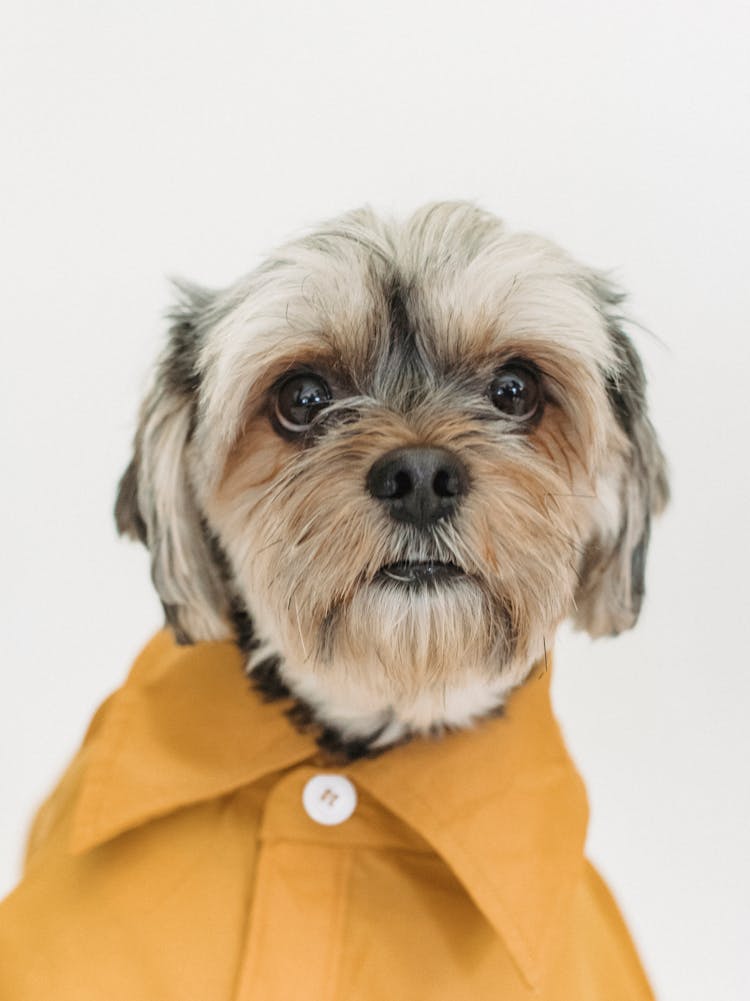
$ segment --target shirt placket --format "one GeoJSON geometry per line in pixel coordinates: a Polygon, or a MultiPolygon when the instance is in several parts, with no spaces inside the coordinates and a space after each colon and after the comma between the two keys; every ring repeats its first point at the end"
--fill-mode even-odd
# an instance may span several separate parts
{"type": "MultiPolygon", "coordinates": [[[[339,996],[337,977],[342,945],[349,879],[355,847],[348,843],[337,826],[314,821],[306,812],[303,802],[304,789],[311,779],[321,777],[315,770],[301,767],[283,776],[269,794],[264,810],[246,943],[237,981],[236,1001],[335,1001],[339,996]]],[[[322,786],[319,793],[322,806],[335,800],[337,793],[322,786]]]]}

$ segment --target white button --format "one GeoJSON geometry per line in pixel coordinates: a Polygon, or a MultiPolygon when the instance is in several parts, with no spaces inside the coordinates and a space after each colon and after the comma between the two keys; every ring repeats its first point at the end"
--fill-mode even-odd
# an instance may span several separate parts
{"type": "Polygon", "coordinates": [[[325,825],[337,825],[348,819],[354,812],[357,802],[357,794],[353,783],[343,775],[331,774],[321,774],[313,777],[305,785],[302,798],[304,807],[308,815],[316,822],[325,825]]]}

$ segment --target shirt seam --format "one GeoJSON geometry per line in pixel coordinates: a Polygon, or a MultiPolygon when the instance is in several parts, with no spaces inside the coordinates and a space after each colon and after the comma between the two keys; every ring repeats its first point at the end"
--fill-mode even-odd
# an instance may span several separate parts
{"type": "Polygon", "coordinates": [[[350,906],[350,896],[349,889],[353,864],[354,852],[353,848],[347,848],[340,867],[339,883],[337,895],[340,903],[331,928],[329,956],[327,966],[326,979],[331,985],[328,993],[328,1001],[335,1001],[339,996],[339,988],[345,951],[344,944],[344,929],[350,906]]]}

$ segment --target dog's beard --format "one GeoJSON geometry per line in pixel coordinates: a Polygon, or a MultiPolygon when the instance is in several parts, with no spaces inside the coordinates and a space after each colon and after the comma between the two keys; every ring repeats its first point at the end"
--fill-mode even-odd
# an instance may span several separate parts
{"type": "Polygon", "coordinates": [[[314,659],[322,665],[333,664],[361,665],[360,671],[382,674],[382,684],[394,694],[409,699],[429,689],[438,689],[459,679],[469,665],[493,674],[507,665],[517,647],[510,609],[504,599],[492,594],[475,579],[458,571],[443,578],[438,570],[431,571],[438,579],[413,579],[408,568],[396,565],[396,570],[389,570],[356,590],[349,601],[336,604],[329,610],[318,629],[314,659]]]}

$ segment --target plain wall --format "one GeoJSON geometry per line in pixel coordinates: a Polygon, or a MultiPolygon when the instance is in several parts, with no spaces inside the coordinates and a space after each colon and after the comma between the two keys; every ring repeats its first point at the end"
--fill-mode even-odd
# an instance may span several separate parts
{"type": "Polygon", "coordinates": [[[271,245],[300,227],[364,202],[401,214],[435,198],[473,198],[519,227],[541,231],[593,265],[611,268],[631,294],[630,311],[648,330],[637,337],[649,374],[653,415],[671,463],[674,502],[653,533],[646,608],[634,633],[598,643],[564,631],[557,645],[554,692],[565,733],[587,782],[592,806],[589,851],[616,892],[661,999],[735,1001],[750,997],[745,954],[750,937],[749,660],[744,636],[748,611],[748,346],[750,231],[747,48],[750,8],[738,2],[397,3],[320,2],[24,2],[4,4],[0,45],[0,102],[3,150],[0,158],[2,490],[2,674],[0,706],[0,891],[16,881],[24,836],[33,810],[71,756],[96,705],[120,682],[138,648],[161,621],[142,549],[116,538],[111,512],[116,482],[127,461],[137,406],[161,338],[170,294],[164,276],[175,274],[221,286],[251,268],[271,245]]]}

